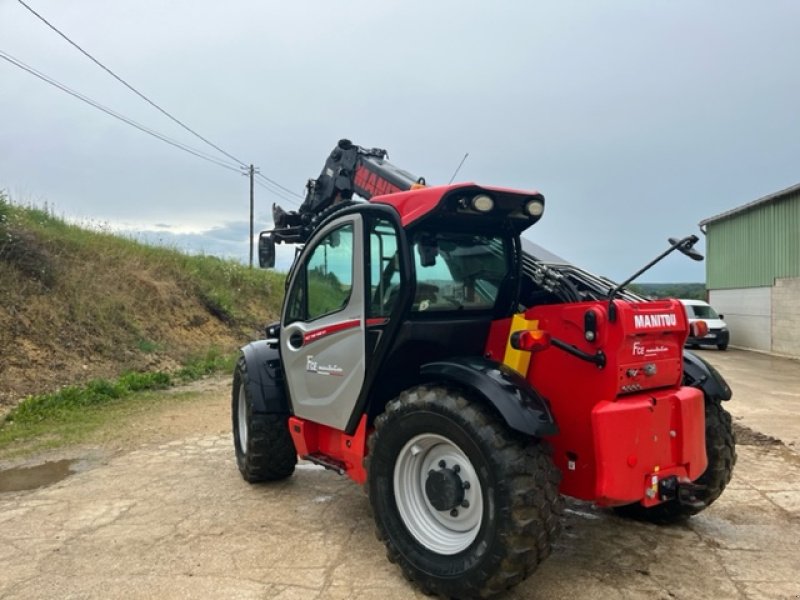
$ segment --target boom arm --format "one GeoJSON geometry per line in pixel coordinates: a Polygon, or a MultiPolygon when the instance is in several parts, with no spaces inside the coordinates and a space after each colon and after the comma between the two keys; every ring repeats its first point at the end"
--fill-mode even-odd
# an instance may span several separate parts
{"type": "Polygon", "coordinates": [[[306,186],[306,198],[297,212],[286,212],[277,205],[273,205],[273,213],[276,229],[309,224],[315,215],[340,202],[351,199],[354,193],[367,200],[374,196],[394,193],[425,185],[425,178],[416,178],[411,174],[394,166],[386,160],[388,154],[386,150],[377,148],[367,149],[353,144],[350,140],[342,139],[333,150],[327,160],[318,178],[309,180],[306,186]]]}
{"type": "Polygon", "coordinates": [[[327,209],[341,202],[350,200],[354,193],[367,200],[375,196],[405,191],[426,185],[424,178],[415,176],[393,165],[386,160],[388,154],[386,150],[377,148],[367,149],[354,144],[349,140],[342,138],[330,154],[318,178],[309,180],[306,186],[306,197],[298,211],[288,212],[273,203],[274,230],[262,232],[259,237],[259,264],[268,268],[274,266],[276,243],[304,243],[319,222],[325,217],[327,209]]]}
{"type": "Polygon", "coordinates": [[[418,185],[425,185],[424,179],[415,177],[409,173],[394,166],[386,160],[388,154],[386,150],[376,148],[366,149],[356,145],[346,139],[341,139],[329,156],[319,177],[308,182],[306,198],[298,213],[315,213],[323,210],[337,201],[350,199],[354,193],[367,200],[374,196],[406,191],[418,185]]]}

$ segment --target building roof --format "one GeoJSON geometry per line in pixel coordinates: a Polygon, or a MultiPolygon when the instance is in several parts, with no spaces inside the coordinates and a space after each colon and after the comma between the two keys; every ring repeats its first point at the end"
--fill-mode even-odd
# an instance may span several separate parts
{"type": "Polygon", "coordinates": [[[751,210],[762,205],[767,204],[782,199],[800,191],[800,183],[799,183],[785,189],[768,195],[738,207],[700,221],[699,225],[701,228],[711,223],[728,218],[743,212],[751,210]]]}

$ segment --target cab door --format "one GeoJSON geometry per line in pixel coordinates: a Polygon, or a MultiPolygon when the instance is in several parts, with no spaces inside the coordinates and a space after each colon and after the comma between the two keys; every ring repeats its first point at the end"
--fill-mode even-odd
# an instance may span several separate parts
{"type": "Polygon", "coordinates": [[[365,375],[365,355],[364,224],[362,215],[352,214],[335,220],[318,232],[306,246],[292,274],[281,322],[280,342],[282,359],[294,414],[298,417],[344,430],[362,389],[365,375]]]}

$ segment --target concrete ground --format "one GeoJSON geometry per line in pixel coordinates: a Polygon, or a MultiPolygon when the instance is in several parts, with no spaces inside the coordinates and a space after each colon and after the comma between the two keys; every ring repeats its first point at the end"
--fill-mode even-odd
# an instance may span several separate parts
{"type": "MultiPolygon", "coordinates": [[[[75,448],[70,476],[39,489],[0,493],[0,599],[67,598],[282,598],[423,598],[386,559],[382,545],[375,539],[368,501],[355,483],[311,465],[301,465],[292,479],[273,485],[248,485],[236,470],[229,431],[227,381],[170,413],[171,435],[156,441],[147,437],[111,453],[101,448],[75,448]],[[188,429],[179,424],[200,408],[213,419],[213,427],[188,429]]],[[[529,579],[505,596],[510,599],[593,598],[657,599],[800,598],[800,463],[797,409],[800,405],[800,363],[734,350],[726,352],[699,351],[730,380],[736,396],[728,405],[739,430],[738,460],[733,481],[718,502],[683,526],[662,527],[629,521],[581,502],[568,501],[563,533],[550,557],[529,579]]]]}
{"type": "Polygon", "coordinates": [[[728,348],[725,352],[703,349],[693,351],[712,364],[722,373],[733,389],[733,398],[727,407],[733,415],[754,430],[781,440],[788,446],[800,452],[800,361],[759,353],[728,348]]]}

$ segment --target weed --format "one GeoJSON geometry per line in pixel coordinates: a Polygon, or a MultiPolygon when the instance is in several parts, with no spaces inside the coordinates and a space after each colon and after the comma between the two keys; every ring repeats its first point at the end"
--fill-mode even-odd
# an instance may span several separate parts
{"type": "Polygon", "coordinates": [[[236,356],[227,356],[214,349],[203,355],[195,358],[174,373],[162,372],[127,372],[116,380],[94,379],[83,385],[66,387],[53,393],[30,396],[13,409],[0,424],[0,448],[41,435],[45,431],[52,437],[54,432],[93,427],[98,421],[97,412],[132,395],[147,391],[162,390],[183,382],[188,382],[222,370],[232,370],[236,356]]]}
{"type": "Polygon", "coordinates": [[[163,345],[153,341],[145,339],[140,339],[137,343],[137,347],[139,351],[147,354],[156,352],[163,349],[163,345]]]}

